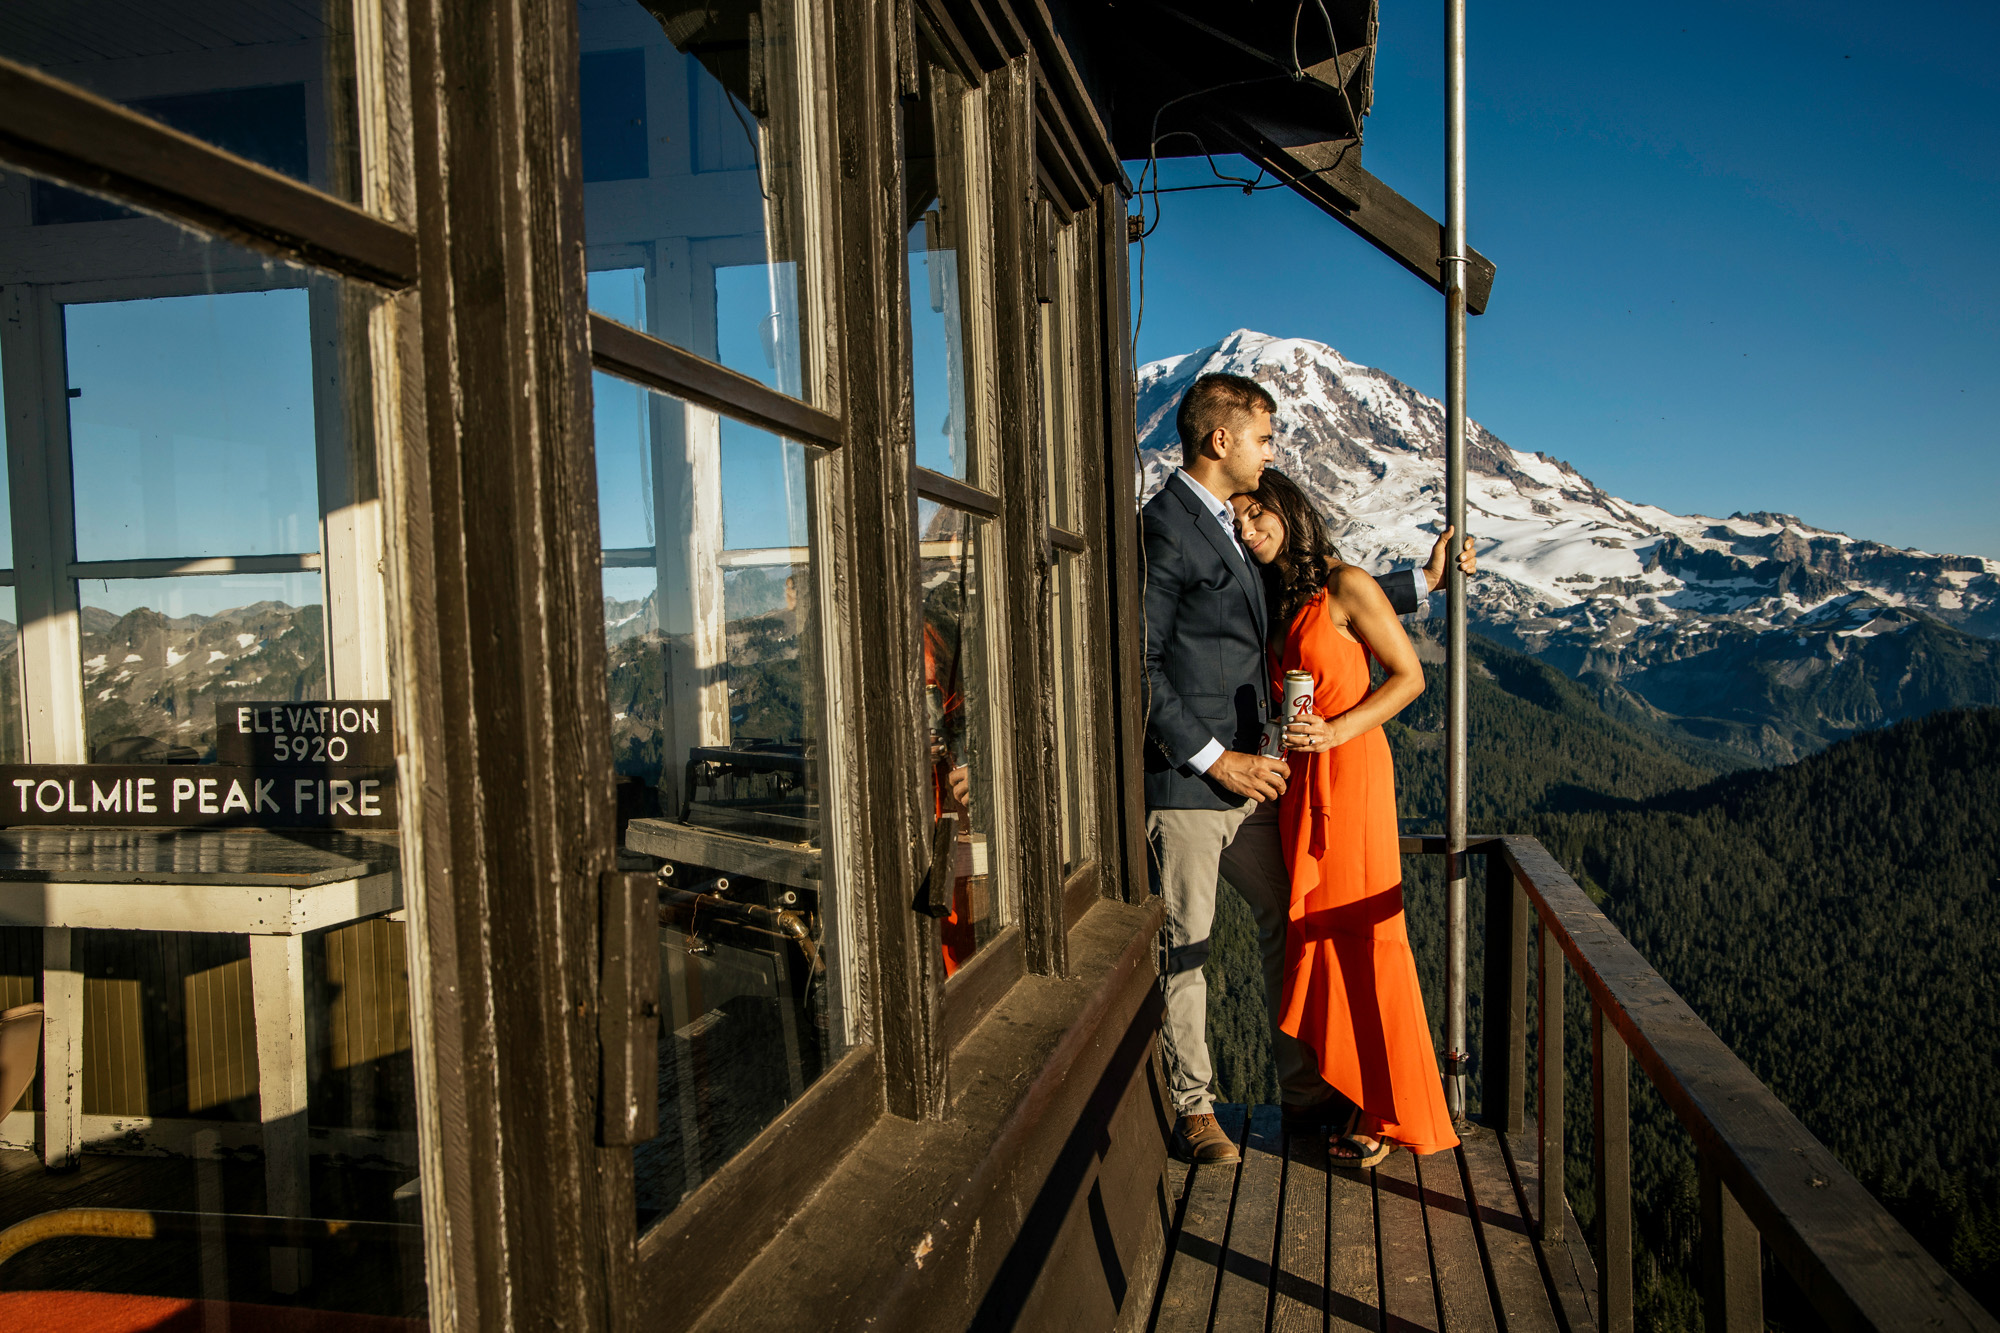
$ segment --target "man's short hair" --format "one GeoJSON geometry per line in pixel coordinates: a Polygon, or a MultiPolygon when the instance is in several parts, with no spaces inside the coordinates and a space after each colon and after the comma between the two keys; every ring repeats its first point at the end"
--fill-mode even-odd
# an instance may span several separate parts
{"type": "Polygon", "coordinates": [[[1183,396],[1177,412],[1176,424],[1184,451],[1192,451],[1208,440],[1217,428],[1235,429],[1242,420],[1257,409],[1275,413],[1277,404],[1274,398],[1262,385],[1246,377],[1224,373],[1211,373],[1198,377],[1183,396]]]}

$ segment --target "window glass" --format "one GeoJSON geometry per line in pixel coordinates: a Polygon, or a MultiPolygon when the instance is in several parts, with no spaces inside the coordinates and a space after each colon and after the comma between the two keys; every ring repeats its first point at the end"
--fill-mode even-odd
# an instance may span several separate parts
{"type": "Polygon", "coordinates": [[[801,339],[810,305],[807,268],[813,208],[807,146],[817,142],[805,80],[812,29],[784,0],[726,0],[698,5],[682,0],[579,0],[579,79],[587,253],[592,308],[794,396],[808,396],[817,370],[801,339]],[[622,275],[616,283],[597,281],[604,272],[622,275]]]}
{"type": "MultiPolygon", "coordinates": [[[[185,1237],[36,1244],[8,1261],[7,1287],[51,1292],[50,1325],[89,1322],[62,1293],[117,1294],[122,1318],[149,1326],[183,1318],[190,1300],[211,1301],[209,1320],[284,1324],[293,1308],[423,1320],[428,1306],[418,1188],[412,996],[398,836],[393,830],[136,826],[39,795],[94,778],[36,785],[38,808],[71,826],[21,819],[23,806],[0,802],[0,875],[62,880],[65,893],[46,900],[15,897],[0,938],[0,997],[37,1004],[44,1042],[24,1110],[0,1110],[0,1229],[88,1199],[97,1206],[232,1215],[185,1237]],[[371,1223],[336,1240],[281,1244],[269,1216],[371,1223]]],[[[34,521],[15,526],[13,587],[0,589],[0,757],[38,763],[159,765],[161,792],[229,777],[213,760],[217,713],[239,703],[388,696],[384,594],[366,334],[375,296],[145,217],[54,227],[37,220],[31,181],[0,174],[0,386],[13,501],[34,521]]],[[[90,23],[93,5],[63,9],[65,32],[115,32],[131,42],[207,11],[172,5],[90,23]]],[[[182,55],[191,77],[209,78],[229,54],[182,55]]],[[[367,772],[311,774],[361,786],[367,772]]],[[[19,7],[7,7],[0,32],[18,33],[19,7]]]]}
{"type": "Polygon", "coordinates": [[[1087,693],[1083,611],[1085,560],[1078,554],[1061,550],[1053,576],[1053,620],[1060,817],[1060,849],[1065,874],[1091,859],[1095,852],[1095,791],[1090,768],[1092,711],[1087,693]]]}
{"type": "Polygon", "coordinates": [[[20,633],[17,618],[15,590],[10,587],[0,587],[0,763],[19,763],[25,761],[26,751],[22,720],[20,633]]]}
{"type": "Polygon", "coordinates": [[[320,547],[309,293],[299,288],[66,305],[64,319],[76,519],[76,557],[81,561],[313,552],[320,547]]]}
{"type": "Polygon", "coordinates": [[[321,575],[311,570],[129,578],[118,575],[152,571],[99,562],[319,554],[318,444],[310,292],[300,287],[67,304],[62,308],[78,581],[77,585],[86,744],[92,762],[214,761],[215,711],[235,700],[297,701],[327,697],[329,686],[321,575]]]}
{"type": "Polygon", "coordinates": [[[327,652],[320,575],[313,573],[79,581],[78,589],[84,713],[88,746],[93,763],[213,762],[217,711],[241,701],[296,701],[327,698],[327,652]]]}
{"type": "MultiPolygon", "coordinates": [[[[15,590],[10,586],[0,587],[0,763],[24,762],[27,753],[23,728],[20,666],[21,660],[15,590]]],[[[0,569],[13,565],[11,498],[9,471],[5,464],[6,421],[4,412],[0,412],[0,569]]],[[[5,348],[0,344],[0,383],[4,383],[5,348]]]]}
{"type": "Polygon", "coordinates": [[[1053,269],[1048,281],[1050,299],[1041,305],[1039,344],[1043,416],[1043,447],[1049,493],[1050,523],[1060,528],[1076,532],[1078,523],[1074,479],[1077,462],[1078,403],[1077,331],[1075,252],[1075,226],[1068,226],[1059,231],[1047,259],[1053,269]]]}
{"type": "MultiPolygon", "coordinates": [[[[11,481],[8,467],[0,466],[0,568],[9,568],[13,565],[12,538],[11,481]]],[[[4,463],[7,426],[4,413],[0,413],[0,463],[4,463]]],[[[4,383],[6,360],[5,344],[0,342],[0,383],[4,383]]],[[[0,172],[0,201],[4,201],[10,177],[0,172]]]]}
{"type": "Polygon", "coordinates": [[[929,751],[926,800],[935,817],[957,816],[957,838],[951,874],[951,897],[941,927],[945,971],[950,977],[1006,924],[1007,914],[993,841],[995,789],[1002,776],[997,767],[989,595],[991,522],[960,510],[920,499],[918,560],[922,655],[929,751]]]}
{"type": "MultiPolygon", "coordinates": [[[[171,5],[133,6],[118,0],[10,0],[0,8],[0,55],[31,66],[261,165],[352,201],[358,197],[355,156],[356,89],[351,0],[177,0],[171,5]]],[[[43,226],[133,219],[134,214],[116,204],[40,180],[32,187],[33,223],[43,226]]]]}
{"type": "Polygon", "coordinates": [[[829,743],[821,538],[812,514],[818,451],[599,374],[596,379],[599,485],[605,547],[604,593],[611,739],[627,865],[660,869],[662,1021],[658,1136],[635,1150],[636,1198],[642,1224],[670,1211],[803,1092],[854,1040],[849,918],[826,813],[837,774],[829,743]]]}
{"type": "Polygon", "coordinates": [[[980,480],[982,461],[974,458],[976,436],[968,377],[966,287],[969,238],[975,233],[968,203],[964,143],[967,91],[962,81],[938,65],[924,62],[921,98],[905,106],[905,206],[915,457],[917,465],[963,480],[980,480]]]}

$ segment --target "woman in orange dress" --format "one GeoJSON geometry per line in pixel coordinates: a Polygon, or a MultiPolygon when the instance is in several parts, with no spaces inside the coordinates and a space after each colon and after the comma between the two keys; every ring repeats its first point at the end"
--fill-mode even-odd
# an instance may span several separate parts
{"type": "Polygon", "coordinates": [[[1256,493],[1236,498],[1239,535],[1264,574],[1273,630],[1271,658],[1276,698],[1282,699],[1284,672],[1303,669],[1316,681],[1313,708],[1286,726],[1291,773],[1278,813],[1291,886],[1280,1025],[1314,1052],[1322,1078],[1358,1108],[1329,1151],[1339,1164],[1372,1167],[1399,1144],[1420,1155],[1456,1147],[1405,923],[1392,758],[1382,727],[1425,688],[1420,663],[1385,594],[1373,579],[1341,562],[1314,507],[1293,482],[1268,468],[1256,493]],[[1385,668],[1383,684],[1370,691],[1370,656],[1385,668]]]}

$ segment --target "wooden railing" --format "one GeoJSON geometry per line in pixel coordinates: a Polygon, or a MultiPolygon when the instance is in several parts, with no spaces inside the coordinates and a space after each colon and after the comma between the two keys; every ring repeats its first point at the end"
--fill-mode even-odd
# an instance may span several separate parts
{"type": "MultiPolygon", "coordinates": [[[[1589,995],[1591,1017],[1591,1085],[1601,1333],[1629,1333],[1633,1326],[1632,1199],[1629,1154],[1631,1058],[1693,1138],[1699,1164],[1703,1295],[1708,1333],[1746,1333],[1763,1328],[1760,1245],[1766,1246],[1834,1330],[2000,1330],[2000,1324],[1957,1283],[1707,1026],[1532,836],[1475,838],[1468,851],[1484,855],[1487,866],[1482,1119],[1505,1136],[1525,1131],[1529,918],[1539,933],[1537,1132],[1540,1196],[1536,1222],[1544,1246],[1564,1240],[1564,971],[1573,970],[1589,995]]],[[[1405,838],[1403,851],[1443,854],[1442,837],[1405,838]]]]}

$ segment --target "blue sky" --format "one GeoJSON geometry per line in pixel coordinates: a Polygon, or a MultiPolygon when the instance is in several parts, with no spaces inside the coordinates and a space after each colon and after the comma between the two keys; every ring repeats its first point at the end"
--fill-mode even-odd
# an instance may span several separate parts
{"type": "MultiPolygon", "coordinates": [[[[1670,8],[1576,3],[1503,8],[1470,0],[1470,239],[1500,270],[1489,312],[1471,321],[1468,396],[1472,414],[1512,445],[1564,458],[1615,494],[1682,512],[1790,511],[1815,524],[1903,545],[2000,557],[1999,279],[1991,255],[2000,203],[2000,10],[1969,4],[1688,4],[1670,8]]],[[[1142,360],[1195,349],[1237,327],[1322,340],[1433,395],[1442,389],[1441,298],[1289,190],[1166,194],[1162,224],[1147,243],[1142,360]]],[[[1439,218],[1443,203],[1441,5],[1383,0],[1376,100],[1364,149],[1367,168],[1439,218]]],[[[1212,179],[1197,160],[1165,164],[1164,184],[1212,179]]]]}
{"type": "MultiPolygon", "coordinates": [[[[78,559],[89,561],[173,557],[292,554],[319,550],[318,496],[308,295],[302,287],[277,290],[68,305],[64,313],[78,559]]],[[[170,615],[207,614],[268,599],[300,604],[322,600],[317,574],[269,574],[79,582],[82,604],[121,613],[146,605],[170,615]]]]}

